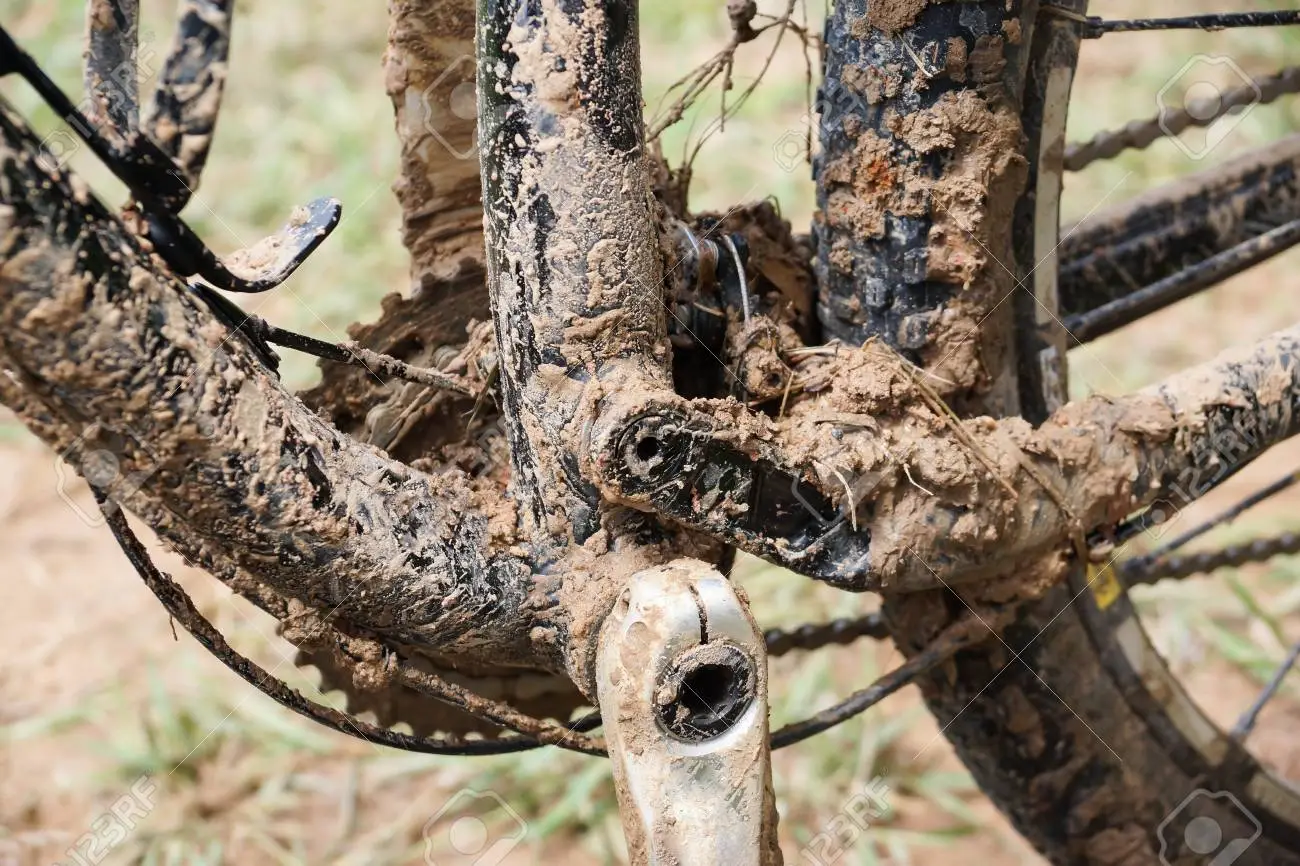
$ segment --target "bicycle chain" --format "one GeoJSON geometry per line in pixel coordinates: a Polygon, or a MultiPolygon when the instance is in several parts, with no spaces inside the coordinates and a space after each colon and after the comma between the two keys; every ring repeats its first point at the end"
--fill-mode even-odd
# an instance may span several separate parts
{"type": "Polygon", "coordinates": [[[1284,95],[1300,93],[1300,66],[1290,66],[1270,76],[1254,79],[1251,84],[1229,90],[1213,98],[1194,101],[1185,108],[1142,121],[1132,121],[1121,129],[1104,131],[1085,142],[1074,143],[1065,148],[1064,169],[1076,173],[1097,161],[1112,159],[1129,150],[1142,150],[1161,138],[1176,136],[1188,128],[1209,126],[1237,108],[1270,104],[1284,95]]]}
{"type": "MultiPolygon", "coordinates": [[[[1138,558],[1125,562],[1118,567],[1125,584],[1130,587],[1211,572],[1217,569],[1266,560],[1279,555],[1300,553],[1300,533],[1286,533],[1276,538],[1256,540],[1214,551],[1162,558],[1151,562],[1138,558]]],[[[856,617],[845,617],[821,623],[806,623],[790,628],[774,628],[764,631],[764,640],[770,657],[777,658],[796,652],[814,652],[834,645],[848,646],[862,639],[883,640],[890,636],[883,617],[878,611],[856,617]]],[[[378,712],[381,723],[389,724],[400,720],[414,725],[418,735],[438,731],[446,737],[449,727],[454,735],[476,734],[492,738],[499,737],[503,732],[473,724],[463,725],[474,717],[462,716],[460,725],[447,725],[450,715],[444,707],[434,702],[420,712],[419,694],[411,694],[416,700],[394,718],[378,712]],[[426,724],[417,724],[426,714],[426,724]]],[[[374,706],[363,700],[358,702],[346,672],[308,663],[321,672],[323,691],[344,691],[353,711],[375,710],[374,706]]]]}
{"type": "Polygon", "coordinates": [[[792,629],[772,628],[763,633],[769,657],[779,657],[795,651],[814,651],[833,645],[848,645],[864,637],[879,640],[889,637],[882,615],[877,612],[854,618],[842,618],[826,623],[806,623],[792,629]]]}
{"type": "Polygon", "coordinates": [[[1261,562],[1280,556],[1300,553],[1300,533],[1286,532],[1274,537],[1256,539],[1246,543],[1228,546],[1218,550],[1163,557],[1150,563],[1140,558],[1127,561],[1118,567],[1120,574],[1127,586],[1148,585],[1167,579],[1181,579],[1195,574],[1208,573],[1221,568],[1261,562]]]}

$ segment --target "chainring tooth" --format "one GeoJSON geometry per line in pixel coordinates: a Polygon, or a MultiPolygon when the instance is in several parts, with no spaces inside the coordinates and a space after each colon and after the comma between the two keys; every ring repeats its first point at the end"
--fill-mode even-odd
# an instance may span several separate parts
{"type": "MultiPolygon", "coordinates": [[[[313,669],[319,674],[319,691],[323,694],[340,693],[345,697],[347,712],[356,715],[371,713],[381,727],[392,728],[405,723],[418,738],[446,734],[457,736],[478,735],[490,740],[517,734],[400,683],[390,683],[378,689],[359,689],[350,670],[329,652],[300,649],[294,658],[298,668],[313,669]]],[[[567,679],[535,672],[492,676],[471,676],[438,667],[422,657],[419,661],[442,677],[464,686],[485,697],[510,702],[519,711],[538,718],[566,722],[587,701],[567,679]]]]}

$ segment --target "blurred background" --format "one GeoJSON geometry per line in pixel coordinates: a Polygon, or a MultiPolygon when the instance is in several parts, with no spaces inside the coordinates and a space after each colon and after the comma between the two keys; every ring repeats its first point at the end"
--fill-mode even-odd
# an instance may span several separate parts
{"type": "MultiPolygon", "coordinates": [[[[618,864],[625,858],[611,780],[605,762],[547,750],[499,759],[438,759],[380,749],[318,728],[248,688],[183,633],[178,637],[103,528],[83,519],[94,507],[82,482],[5,413],[0,421],[0,863],[311,864],[506,863],[618,864]],[[74,854],[90,832],[103,858],[74,854]]],[[[330,340],[343,340],[349,322],[374,318],[382,295],[406,288],[407,266],[391,184],[397,173],[397,148],[381,65],[387,20],[381,3],[361,15],[345,0],[240,0],[226,100],[200,199],[186,217],[217,249],[233,249],[279,228],[293,205],[327,193],[345,203],[342,226],[285,287],[245,306],[274,323],[330,340]]],[[[813,862],[799,852],[861,791],[882,802],[882,813],[834,859],[845,864],[948,862],[957,848],[969,863],[1041,864],[979,793],[910,689],[831,733],[775,756],[775,774],[786,862],[813,862]]],[[[1298,635],[1286,618],[1300,608],[1300,566],[1283,562],[1145,591],[1141,600],[1158,646],[1214,719],[1231,724],[1298,635]]],[[[674,164],[710,131],[696,158],[692,206],[703,210],[773,196],[797,231],[807,231],[814,198],[809,166],[782,158],[780,141],[810,125],[805,53],[792,33],[774,48],[771,33],[738,53],[735,85],[746,87],[772,55],[763,83],[723,132],[713,129],[720,101],[714,90],[662,137],[674,164]]],[[[1072,354],[1074,392],[1124,393],[1235,344],[1295,322],[1294,253],[1072,354]]],[[[1157,113],[1157,94],[1200,54],[1229,57],[1249,74],[1266,74],[1300,58],[1300,28],[1225,33],[1125,34],[1086,44],[1070,114],[1071,140],[1157,113]]],[[[671,84],[724,46],[729,33],[724,0],[658,0],[642,5],[647,112],[654,113],[671,84]]],[[[781,658],[774,665],[773,726],[831,702],[900,661],[892,647],[866,643],[805,658],[781,658]]],[[[82,0],[0,0],[0,20],[68,92],[80,94],[82,0]]],[[[270,619],[161,551],[159,559],[239,648],[314,698],[314,674],[297,672],[270,619]]],[[[1204,165],[1166,141],[1068,178],[1065,224],[1204,165]]],[[[854,614],[874,608],[874,598],[845,596],[751,561],[741,575],[765,627],[854,614]]],[[[1252,742],[1275,769],[1300,779],[1300,692],[1292,684],[1270,708],[1252,742]]],[[[1225,158],[1295,131],[1300,102],[1284,100],[1237,117],[1211,159],[1225,158]]],[[[1287,3],[1095,1],[1093,13],[1115,17],[1287,7],[1287,3]]],[[[173,8],[167,0],[146,0],[141,63],[157,70],[170,44],[173,8]]],[[[1296,525],[1295,498],[1283,498],[1205,540],[1206,544],[1296,525]]],[[[1220,492],[1228,499],[1294,469],[1300,448],[1272,452],[1220,492]]],[[[7,81],[0,89],[45,134],[58,126],[27,89],[7,81]]],[[[121,201],[121,187],[81,154],[72,163],[109,202],[121,201]]],[[[316,375],[310,359],[288,354],[285,379],[299,387],[316,375]]],[[[806,26],[818,33],[826,9],[810,1],[806,26]]]]}

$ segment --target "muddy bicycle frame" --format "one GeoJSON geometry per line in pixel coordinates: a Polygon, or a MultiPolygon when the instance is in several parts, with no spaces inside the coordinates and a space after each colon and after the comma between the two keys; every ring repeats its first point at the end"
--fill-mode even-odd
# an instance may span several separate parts
{"type": "MultiPolygon", "coordinates": [[[[480,661],[565,672],[602,710],[631,843],[639,858],[690,851],[701,862],[762,862],[776,858],[767,749],[828,728],[837,719],[815,717],[768,737],[764,646],[743,599],[720,574],[733,546],[845,590],[898,593],[999,582],[1028,592],[1053,584],[1092,550],[1124,537],[1126,520],[1159,500],[1192,501],[1296,428],[1298,327],[1124,398],[1093,397],[1056,408],[1067,334],[1056,309],[1084,315],[1104,303],[1057,297],[1056,243],[1025,227],[1055,223],[1064,143],[1021,140],[1020,112],[1061,110],[1070,85],[1059,69],[1030,70],[1016,35],[1039,3],[930,4],[925,21],[960,39],[923,56],[881,28],[855,28],[863,3],[839,2],[827,29],[826,93],[860,93],[824,114],[819,133],[817,250],[820,330],[840,346],[825,353],[820,386],[762,406],[724,394],[686,400],[674,386],[669,323],[693,337],[664,281],[692,261],[671,255],[645,152],[636,2],[479,2],[476,32],[483,204],[502,411],[514,468],[508,495],[449,472],[434,477],[362,448],[292,398],[245,340],[206,340],[221,321],[98,202],[35,158],[39,143],[3,104],[6,265],[0,289],[5,402],[63,454],[106,436],[139,483],[109,492],[195,561],[233,581],[252,571],[270,587],[393,640],[480,661]],[[914,91],[905,105],[880,99],[869,74],[922,78],[961,61],[964,75],[914,91]],[[1016,365],[1037,369],[1038,388],[1016,388],[1016,365]],[[722,801],[737,821],[700,818],[722,801]],[[88,274],[93,292],[60,276],[88,274]]],[[[725,305],[736,326],[749,326],[766,314],[741,279],[725,305]]],[[[1078,41],[1077,22],[1059,17],[1034,30],[1034,39],[1078,41]]],[[[695,250],[729,241],[711,229],[693,237],[695,250]]],[[[261,594],[257,602],[290,618],[282,599],[261,594]]],[[[514,715],[492,720],[523,731],[514,715]]]]}
{"type": "MultiPolygon", "coordinates": [[[[1159,498],[1195,499],[1264,449],[1295,432],[1295,331],[1288,331],[1127,398],[1092,398],[1069,405],[1035,430],[1020,420],[932,426],[925,440],[974,453],[985,471],[958,500],[908,484],[878,485],[842,511],[846,479],[862,476],[865,462],[843,443],[856,438],[891,441],[891,451],[866,469],[893,476],[920,453],[917,440],[892,427],[890,414],[906,401],[925,402],[932,391],[953,403],[991,392],[986,382],[955,393],[924,383],[925,351],[899,358],[895,369],[881,343],[899,332],[864,316],[855,324],[833,316],[833,307],[863,302],[882,277],[846,284],[842,268],[832,268],[822,313],[829,333],[866,348],[851,350],[896,379],[870,419],[877,428],[798,440],[816,422],[755,412],[740,404],[679,398],[671,388],[661,256],[643,146],[635,3],[606,3],[538,12],[525,3],[481,6],[480,117],[493,306],[502,364],[502,390],[523,511],[538,538],[580,545],[619,518],[620,506],[651,513],[805,574],[848,589],[906,591],[992,576],[1069,547],[1071,533],[1112,527],[1159,498]],[[996,530],[995,541],[962,525],[996,530]]],[[[1012,319],[994,315],[1014,276],[993,274],[1012,252],[994,247],[962,285],[916,286],[915,276],[887,288],[941,297],[928,316],[939,323],[957,302],[972,297],[988,306],[961,310],[981,328],[957,333],[956,343],[1014,342],[1014,334],[989,334],[995,324],[1014,327],[1012,319]]],[[[919,243],[950,243],[955,223],[939,211],[902,228],[919,243]]],[[[994,213],[964,243],[1010,246],[1011,225],[988,226],[994,213]]],[[[824,131],[823,172],[845,149],[843,117],[824,131]]],[[[1001,3],[985,3],[982,27],[997,32],[1013,17],[1001,3]]],[[[822,219],[820,253],[828,258],[846,226],[822,219]]],[[[921,164],[936,195],[946,180],[951,160],[921,164]]],[[[960,104],[965,94],[951,89],[917,112],[960,104]]],[[[867,258],[882,240],[858,235],[852,255],[867,258]]],[[[1009,191],[986,186],[983,207],[1009,191]]],[[[828,55],[842,58],[848,50],[831,43],[828,55]]],[[[880,46],[862,45],[862,58],[880,46]]]]}
{"type": "MultiPolygon", "coordinates": [[[[673,390],[662,257],[643,134],[636,3],[480,3],[479,77],[481,150],[491,290],[517,491],[532,540],[560,561],[566,549],[593,541],[614,550],[664,542],[635,515],[648,514],[844,589],[904,592],[1043,572],[1060,578],[1074,555],[1153,501],[1193,501],[1273,444],[1296,432],[1298,330],[1292,329],[1127,398],[1092,398],[1063,407],[1036,429],[1020,419],[958,423],[946,405],[1016,415],[1021,396],[998,382],[1019,352],[1048,350],[1040,328],[1021,341],[1013,304],[1001,304],[1034,272],[1033,262],[1018,264],[1010,217],[1030,175],[1017,124],[1026,74],[994,39],[1037,11],[998,2],[952,5],[942,33],[970,20],[970,43],[997,56],[971,59],[970,87],[936,86],[916,100],[911,117],[858,99],[822,118],[818,230],[822,329],[848,346],[836,375],[885,386],[858,388],[862,407],[829,399],[837,419],[757,412],[736,401],[684,400],[673,390]],[[847,195],[858,209],[891,201],[890,183],[909,183],[930,196],[933,206],[870,231],[863,215],[844,217],[847,195]],[[954,459],[972,470],[946,487],[913,480],[907,466],[954,459]],[[894,160],[872,188],[862,188],[844,160],[861,160],[868,135],[877,158],[894,160]],[[960,111],[979,113],[979,134],[941,143],[924,139],[960,111]],[[918,439],[908,405],[925,405],[931,420],[918,439]],[[974,364],[975,378],[948,377],[954,357],[974,364]]],[[[826,92],[856,86],[844,78],[864,69],[926,70],[890,36],[850,32],[854,3],[840,3],[828,29],[826,92]]],[[[1055,182],[1049,208],[1059,201],[1061,148],[1044,147],[1031,168],[1040,193],[1055,182]]],[[[569,670],[580,680],[594,650],[570,633],[569,670]]],[[[1056,102],[1068,97],[1068,80],[1042,84],[1038,97],[1056,102]]],[[[1050,392],[1027,402],[1050,405],[1050,392]]]]}

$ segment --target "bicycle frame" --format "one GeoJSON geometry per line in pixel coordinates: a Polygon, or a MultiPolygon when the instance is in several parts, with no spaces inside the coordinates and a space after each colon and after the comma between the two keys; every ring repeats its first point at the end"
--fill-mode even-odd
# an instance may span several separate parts
{"type": "MultiPolygon", "coordinates": [[[[1135,395],[1115,400],[1097,397],[1067,407],[1034,432],[1020,420],[956,425],[916,365],[876,343],[844,352],[822,406],[856,414],[858,430],[841,429],[838,438],[817,432],[824,420],[796,405],[778,419],[736,404],[682,400],[669,386],[660,270],[644,172],[635,73],[622,40],[597,46],[598,34],[540,37],[545,27],[583,31],[577,21],[601,13],[535,13],[522,4],[491,4],[479,89],[484,95],[484,171],[495,318],[505,361],[506,409],[520,477],[537,480],[525,497],[537,533],[560,530],[561,545],[587,542],[607,518],[616,526],[632,517],[612,504],[659,516],[816,578],[850,589],[915,590],[1006,574],[1009,568],[1067,551],[1071,534],[1112,526],[1159,498],[1194,499],[1271,444],[1294,433],[1295,330],[1135,395]],[[574,45],[573,54],[543,54],[544,62],[575,77],[559,81],[495,50],[519,39],[574,45]],[[886,397],[865,396],[870,408],[836,404],[836,378],[884,375],[886,397]],[[966,475],[932,492],[918,455],[954,460],[966,475]],[[581,77],[593,56],[611,78],[581,77]],[[845,480],[872,478],[866,491],[845,480]]],[[[635,21],[634,4],[605,5],[610,21],[625,21],[635,21]]],[[[850,286],[864,303],[874,284],[850,286]]],[[[978,293],[990,308],[998,305],[997,291],[978,293]]],[[[913,234],[931,238],[937,229],[921,226],[913,234]]]]}
{"type": "MultiPolygon", "coordinates": [[[[728,663],[747,700],[731,724],[766,755],[765,671],[748,615],[713,578],[728,546],[846,589],[898,593],[1013,578],[1037,588],[1057,580],[1086,544],[1159,499],[1195,499],[1263,450],[1297,431],[1299,326],[1123,399],[1095,397],[1066,406],[1035,428],[1021,418],[958,420],[953,408],[1009,413],[1018,400],[1001,379],[1018,350],[1011,314],[998,312],[1017,275],[993,270],[1019,250],[1007,208],[1025,184],[1020,140],[1001,114],[985,118],[1002,153],[997,186],[960,203],[961,214],[914,214],[906,225],[907,251],[891,269],[837,269],[835,245],[865,223],[829,224],[822,242],[824,329],[844,344],[823,366],[824,387],[769,413],[724,396],[687,400],[674,390],[663,260],[664,215],[651,193],[643,128],[635,0],[571,3],[481,0],[477,71],[489,286],[499,354],[500,395],[514,469],[509,494],[452,473],[430,476],[362,447],[293,400],[243,338],[211,339],[220,321],[106,209],[38,159],[39,143],[7,106],[0,106],[5,262],[0,287],[0,396],[52,447],[77,454],[108,436],[137,483],[111,492],[189,557],[236,583],[251,571],[279,593],[343,615],[360,629],[480,663],[563,671],[602,706],[617,710],[609,668],[629,615],[619,599],[658,580],[683,599],[707,585],[746,656],[728,663]],[[882,292],[914,292],[909,324],[891,313],[852,323],[836,315],[876,304],[882,292]],[[987,376],[944,376],[977,345],[997,348],[987,376]],[[916,267],[956,237],[973,259],[932,261],[918,281],[916,267]],[[932,326],[945,327],[952,351],[935,353],[932,326]]],[[[858,151],[842,134],[850,116],[884,136],[884,117],[858,101],[828,126],[819,182],[824,209],[858,180],[838,162],[858,151]]],[[[829,87],[844,86],[853,63],[903,49],[877,35],[853,36],[850,2],[837,4],[830,49],[829,87]]],[[[915,107],[917,116],[943,120],[942,106],[985,99],[1020,68],[1016,51],[1003,45],[982,74],[915,107]]],[[[1037,6],[990,0],[968,40],[983,47],[1037,6]]],[[[969,162],[942,159],[944,144],[917,140],[909,145],[917,175],[969,162]]],[[[764,806],[761,833],[773,832],[765,759],[746,797],[764,806]]],[[[880,237],[860,235],[849,253],[861,264],[881,258],[880,237]]],[[[728,311],[742,325],[763,312],[743,296],[728,311]]],[[[680,664],[684,651],[657,656],[656,676],[680,664]]],[[[621,741],[623,753],[640,746],[635,729],[621,741]]],[[[679,625],[659,638],[666,647],[683,636],[679,625]]],[[[938,4],[955,15],[974,4],[938,4]]]]}
{"type": "MultiPolygon", "coordinates": [[[[388,557],[388,561],[446,563],[444,576],[471,604],[423,637],[454,652],[463,640],[503,660],[544,660],[591,684],[590,628],[611,602],[584,605],[586,624],[568,622],[561,580],[546,583],[561,635],[534,642],[524,636],[536,613],[522,614],[530,574],[559,574],[558,558],[587,557],[582,574],[590,575],[592,538],[624,558],[614,576],[690,553],[710,561],[725,542],[847,588],[905,591],[989,577],[1017,563],[1067,548],[1076,518],[1084,531],[1101,530],[1174,490],[1189,500],[1294,429],[1294,331],[1284,331],[1248,349],[1122,400],[1092,398],[1063,410],[1036,431],[1015,420],[950,425],[932,402],[928,379],[878,344],[843,350],[833,372],[887,371],[888,395],[860,397],[837,437],[817,433],[827,399],[801,399],[780,419],[725,401],[686,401],[671,391],[656,214],[644,179],[633,33],[608,47],[579,46],[610,64],[605,78],[577,79],[566,135],[516,150],[515,135],[552,135],[544,99],[529,102],[513,75],[526,73],[483,49],[485,151],[494,311],[503,351],[502,393],[519,475],[514,488],[531,526],[530,553],[484,544],[478,561],[447,549],[388,557]],[[923,446],[979,469],[961,498],[920,490],[926,471],[914,462],[923,446]],[[1000,533],[993,547],[948,531],[958,525],[990,525],[1000,533]],[[1095,469],[1116,482],[1102,491],[1084,481],[1095,469]],[[1002,514],[988,515],[991,501],[1003,502],[1002,514]],[[842,481],[872,479],[858,490],[842,481]],[[888,440],[888,455],[871,450],[888,440]]],[[[94,366],[84,338],[25,314],[57,288],[51,277],[11,270],[4,287],[10,327],[5,356],[33,385],[48,381],[60,352],[94,366]]],[[[29,160],[10,167],[16,250],[41,243],[51,256],[71,254],[72,240],[55,223],[112,220],[92,202],[61,195],[62,184],[29,160]]],[[[81,381],[65,393],[81,418],[115,413],[130,430],[126,464],[169,466],[168,486],[210,490],[219,470],[172,453],[167,428],[81,381]]],[[[328,455],[347,448],[341,444],[300,458],[312,470],[303,487],[318,497],[350,484],[328,455]]],[[[185,361],[195,386],[242,354],[242,340],[185,361]]],[[[530,38],[547,23],[500,3],[496,38],[518,26],[530,38]]],[[[322,592],[315,574],[287,562],[282,585],[307,598],[322,592]]],[[[304,547],[303,527],[281,518],[284,536],[247,543],[252,550],[304,547]]],[[[111,287],[128,275],[94,257],[69,267],[111,287]]],[[[337,440],[339,434],[285,406],[274,411],[304,426],[296,439],[337,440]]],[[[173,513],[174,543],[199,561],[217,562],[180,531],[209,534],[173,513]]],[[[368,553],[356,574],[385,574],[395,586],[424,584],[419,570],[404,578],[368,553]]],[[[149,495],[161,480],[155,472],[124,497],[144,513],[163,516],[149,495]]],[[[9,151],[28,154],[35,146],[10,114],[4,136],[9,151]]],[[[450,537],[456,524],[430,504],[427,539],[450,537]]],[[[50,439],[62,449],[78,443],[72,425],[51,418],[50,439]]],[[[137,345],[114,347],[131,370],[153,369],[137,345]]],[[[187,333],[212,315],[191,306],[181,285],[187,333]]],[[[171,345],[142,309],[139,333],[171,345]]],[[[420,616],[440,603],[435,595],[406,605],[420,616]]],[[[633,3],[610,6],[620,21],[636,22],[633,3]]],[[[209,421],[218,430],[236,428],[224,409],[209,421]]],[[[142,293],[116,289],[107,295],[121,306],[142,293]]],[[[407,468],[389,464],[394,478],[420,479],[407,468]]],[[[338,551],[355,542],[323,541],[321,550],[338,551]]],[[[397,631],[420,630],[417,620],[402,618],[397,631]]],[[[283,393],[269,376],[257,386],[283,393]]],[[[376,500],[372,516],[390,508],[376,500]]]]}

